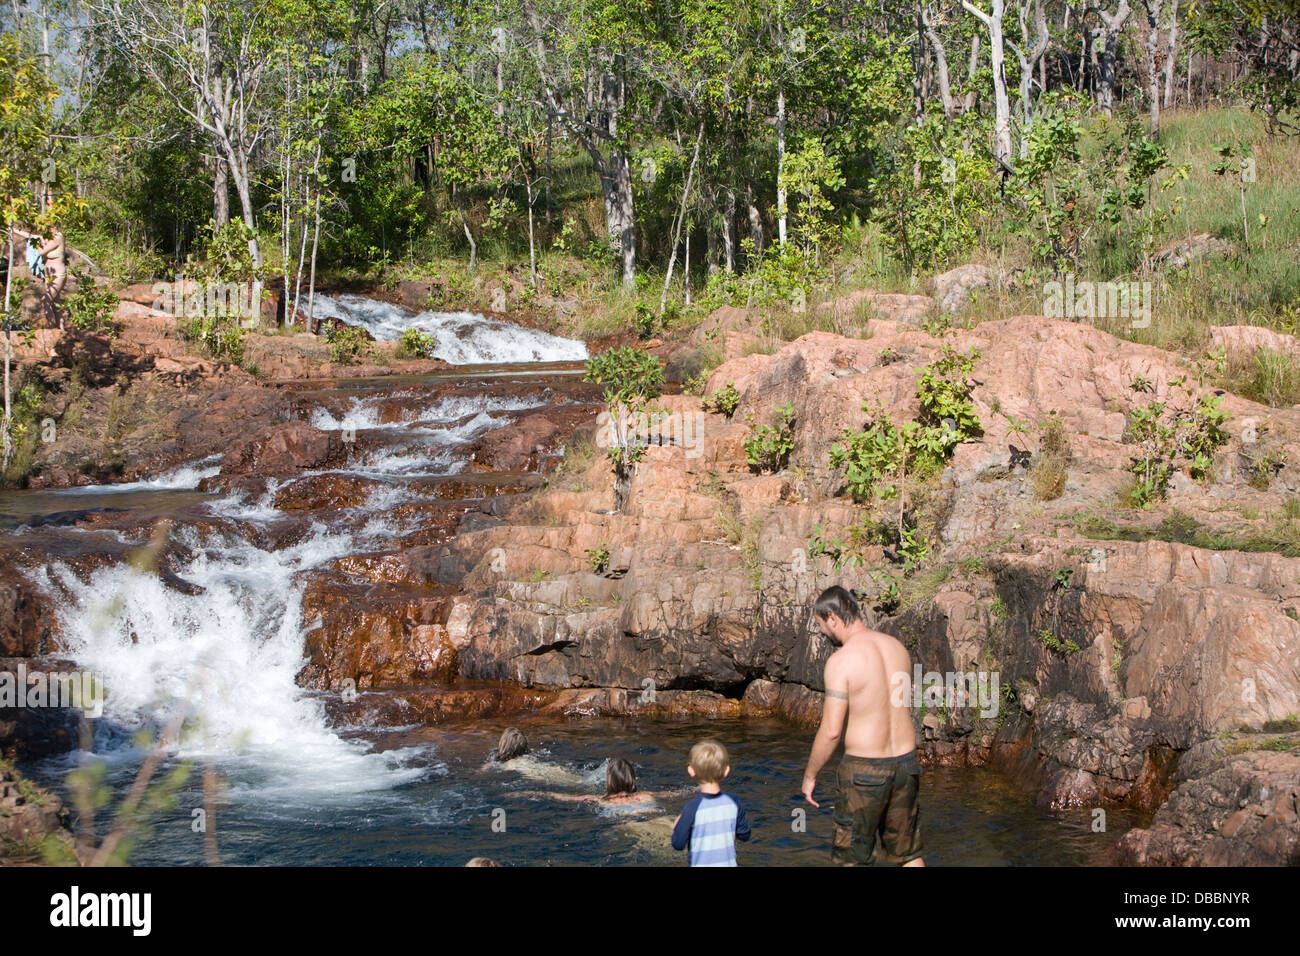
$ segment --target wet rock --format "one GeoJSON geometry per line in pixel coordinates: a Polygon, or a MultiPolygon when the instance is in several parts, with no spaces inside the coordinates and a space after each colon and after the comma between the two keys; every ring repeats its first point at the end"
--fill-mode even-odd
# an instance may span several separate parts
{"type": "Polygon", "coordinates": [[[1296,748],[1284,752],[1260,750],[1219,758],[1208,771],[1182,783],[1156,815],[1151,827],[1131,830],[1121,838],[1118,848],[1122,861],[1141,865],[1272,866],[1294,866],[1300,863],[1300,740],[1295,741],[1296,748]]]}
{"type": "Polygon", "coordinates": [[[458,671],[457,653],[445,628],[448,601],[446,596],[389,584],[358,584],[332,572],[308,572],[301,602],[308,662],[297,678],[299,685],[318,689],[365,688],[419,683],[445,683],[455,678],[458,671]]]}
{"type": "Polygon", "coordinates": [[[48,606],[42,599],[29,579],[11,563],[12,559],[7,555],[0,558],[0,657],[8,658],[33,657],[46,654],[56,649],[52,637],[48,606]]]}
{"type": "Polygon", "coordinates": [[[222,475],[256,473],[266,475],[286,474],[305,469],[324,468],[345,460],[346,452],[339,433],[322,431],[300,422],[290,422],[267,429],[232,448],[221,460],[222,475]]]}
{"type": "Polygon", "coordinates": [[[64,858],[73,858],[70,814],[59,797],[25,779],[6,763],[0,760],[0,864],[41,863],[46,858],[42,850],[51,851],[50,841],[60,844],[57,855],[64,858]]]}

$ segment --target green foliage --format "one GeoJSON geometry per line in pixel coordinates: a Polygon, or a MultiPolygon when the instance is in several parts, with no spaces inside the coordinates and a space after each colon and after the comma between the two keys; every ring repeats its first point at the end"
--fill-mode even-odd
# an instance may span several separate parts
{"type": "Polygon", "coordinates": [[[249,239],[256,236],[244,223],[242,219],[231,219],[225,226],[218,228],[213,220],[209,220],[205,228],[207,238],[204,254],[206,268],[203,272],[209,281],[244,283],[255,281],[258,277],[249,246],[249,239]]]}
{"type": "Polygon", "coordinates": [[[1006,620],[1009,616],[1009,611],[1007,605],[1000,595],[995,596],[990,606],[990,610],[993,617],[998,620],[1006,620]]]}
{"type": "Polygon", "coordinates": [[[716,391],[709,398],[705,404],[706,409],[710,408],[714,411],[730,418],[735,414],[740,398],[739,393],[733,383],[729,382],[722,388],[716,391]]]}
{"type": "Polygon", "coordinates": [[[876,495],[883,499],[893,498],[898,492],[897,480],[908,474],[926,477],[936,474],[951,455],[957,444],[983,434],[971,397],[971,384],[966,380],[980,354],[974,349],[964,356],[945,344],[938,358],[919,372],[918,393],[921,400],[921,413],[915,421],[897,427],[879,407],[864,429],[855,432],[847,428],[830,450],[830,463],[833,468],[844,468],[849,490],[855,501],[864,502],[876,495]]]}
{"type": "Polygon", "coordinates": [[[584,550],[588,560],[589,565],[593,573],[598,574],[603,574],[607,568],[611,553],[606,542],[602,542],[594,548],[584,550]]]}
{"type": "Polygon", "coordinates": [[[756,424],[752,415],[748,418],[750,433],[743,443],[748,463],[765,474],[782,470],[794,445],[795,406],[791,403],[772,406],[777,420],[774,425],[756,424]]]}
{"type": "Polygon", "coordinates": [[[335,363],[347,364],[370,349],[370,343],[363,329],[335,322],[328,327],[325,336],[329,348],[330,362],[335,363]]]}
{"type": "Polygon", "coordinates": [[[120,300],[116,294],[109,289],[95,285],[89,277],[78,274],[78,288],[66,298],[68,321],[73,327],[92,332],[113,335],[115,331],[114,317],[120,300]]]}
{"type": "Polygon", "coordinates": [[[875,199],[870,213],[889,248],[897,254],[908,273],[935,269],[973,249],[987,215],[996,202],[992,161],[982,151],[966,148],[965,143],[985,139],[985,122],[974,112],[947,121],[939,110],[930,108],[919,125],[909,122],[891,130],[880,152],[879,165],[869,181],[869,190],[875,199]]]}
{"type": "Polygon", "coordinates": [[[239,362],[243,354],[245,330],[236,316],[219,315],[207,317],[200,315],[182,321],[179,327],[183,338],[197,345],[203,353],[216,359],[233,362],[239,362]]]}
{"type": "Polygon", "coordinates": [[[400,337],[396,353],[397,358],[431,358],[437,346],[437,337],[431,333],[414,328],[406,328],[400,337]]]}
{"type": "MultiPolygon", "coordinates": [[[[1176,410],[1169,401],[1144,403],[1130,411],[1126,434],[1127,440],[1140,446],[1143,453],[1133,461],[1130,468],[1135,483],[1128,493],[1129,503],[1144,508],[1153,501],[1164,496],[1180,459],[1186,459],[1191,477],[1201,481],[1208,478],[1217,449],[1227,443],[1228,435],[1224,426],[1230,414],[1222,407],[1222,396],[1200,395],[1191,409],[1176,410]]],[[[1181,379],[1170,383],[1171,388],[1181,388],[1190,396],[1192,391],[1181,379]]]]}
{"type": "Polygon", "coordinates": [[[1066,656],[1076,653],[1081,649],[1077,643],[1070,639],[1061,641],[1050,628],[1045,627],[1039,631],[1036,637],[1041,644],[1053,652],[1066,656]]]}
{"type": "Polygon", "coordinates": [[[607,350],[588,360],[584,380],[604,385],[604,400],[612,411],[621,406],[631,409],[639,408],[644,402],[659,397],[663,383],[663,365],[658,359],[631,346],[619,346],[607,350]]]}

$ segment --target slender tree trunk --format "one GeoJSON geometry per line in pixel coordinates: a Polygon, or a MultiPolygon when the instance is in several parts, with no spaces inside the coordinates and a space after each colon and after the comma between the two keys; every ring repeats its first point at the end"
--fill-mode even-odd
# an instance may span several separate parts
{"type": "Polygon", "coordinates": [[[780,246],[785,246],[787,234],[787,196],[783,178],[784,167],[786,123],[786,106],[783,87],[778,85],[777,142],[777,185],[778,239],[780,246]]]}
{"type": "Polygon", "coordinates": [[[216,157],[213,182],[213,218],[217,229],[224,228],[229,222],[229,167],[219,153],[216,157]]]}
{"type": "Polygon", "coordinates": [[[976,107],[977,95],[974,80],[978,67],[980,44],[980,38],[979,33],[972,34],[967,76],[967,91],[964,101],[963,111],[968,113],[976,107]]]}
{"type": "Polygon", "coordinates": [[[746,184],[746,199],[747,215],[749,220],[751,236],[753,242],[755,255],[761,255],[763,244],[763,229],[761,215],[753,200],[753,191],[751,186],[746,184]]]}
{"type": "Polygon", "coordinates": [[[1176,80],[1178,25],[1178,0],[1173,0],[1168,26],[1166,52],[1164,100],[1163,106],[1167,110],[1174,107],[1174,92],[1176,80]]]}
{"type": "MultiPolygon", "coordinates": [[[[1098,107],[1107,118],[1113,117],[1114,107],[1114,91],[1119,39],[1131,12],[1130,0],[1120,0],[1115,13],[1112,15],[1100,10],[1096,12],[1103,26],[1095,33],[1096,39],[1100,40],[1101,49],[1097,54],[1097,85],[1096,94],[1098,107]]],[[[1098,44],[1094,41],[1094,52],[1098,44]]]]}
{"type": "Polygon", "coordinates": [[[1158,139],[1160,130],[1160,72],[1158,66],[1158,60],[1160,44],[1159,23],[1164,0],[1142,0],[1146,15],[1148,31],[1145,46],[1145,64],[1147,72],[1147,93],[1149,104],[1149,132],[1152,139],[1158,139]]]}
{"type": "Polygon", "coordinates": [[[11,389],[11,369],[12,355],[10,309],[14,251],[13,236],[13,223],[7,221],[5,243],[8,254],[5,287],[4,310],[5,344],[4,367],[4,417],[0,429],[3,446],[2,454],[3,467],[0,471],[7,472],[13,453],[11,429],[12,408],[11,389]]]}
{"type": "Polygon", "coordinates": [[[967,0],[962,0],[962,5],[984,24],[989,36],[990,46],[990,58],[993,76],[995,111],[995,155],[1002,167],[1003,176],[1009,166],[1012,150],[1009,97],[1007,90],[1003,28],[1003,20],[1005,13],[1005,0],[992,0],[991,13],[986,14],[967,0]]]}
{"type": "Polygon", "coordinates": [[[924,4],[918,4],[918,13],[927,42],[934,55],[937,86],[946,119],[950,120],[955,116],[956,108],[951,92],[950,79],[945,47],[937,31],[934,27],[932,18],[924,4]]]}
{"type": "Polygon", "coordinates": [[[534,231],[534,221],[533,208],[535,199],[532,181],[526,178],[526,185],[528,205],[528,226],[530,261],[530,276],[532,289],[537,289],[537,278],[534,231]]]}
{"type": "Polygon", "coordinates": [[[703,121],[700,125],[691,165],[689,169],[676,222],[669,262],[661,295],[659,314],[662,315],[666,305],[666,299],[674,269],[677,245],[680,239],[687,206],[701,147],[704,126],[703,121]]]}
{"type": "Polygon", "coordinates": [[[733,273],[735,269],[735,242],[733,232],[736,209],[736,194],[734,188],[728,187],[726,191],[726,202],[724,206],[722,225],[722,235],[726,272],[733,273]]]}

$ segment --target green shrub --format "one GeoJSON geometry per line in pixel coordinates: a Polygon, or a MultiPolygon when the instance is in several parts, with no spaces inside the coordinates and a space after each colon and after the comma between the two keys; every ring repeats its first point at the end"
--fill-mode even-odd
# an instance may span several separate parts
{"type": "Polygon", "coordinates": [[[431,333],[413,328],[408,328],[403,331],[395,353],[397,358],[432,358],[437,345],[437,338],[431,333]]]}
{"type": "Polygon", "coordinates": [[[609,560],[611,553],[605,542],[601,542],[597,547],[585,550],[588,560],[589,565],[593,573],[598,574],[602,574],[607,569],[609,560]]]}
{"type": "Polygon", "coordinates": [[[663,365],[658,359],[631,346],[621,346],[609,349],[588,360],[584,380],[604,385],[604,398],[612,412],[619,404],[633,409],[645,401],[658,397],[661,392],[663,383],[663,365]]]}
{"type": "Polygon", "coordinates": [[[363,329],[336,322],[328,328],[325,336],[329,347],[330,359],[332,363],[346,364],[369,350],[370,344],[363,329]]]}
{"type": "Polygon", "coordinates": [[[67,297],[66,304],[68,315],[68,322],[75,328],[111,336],[115,333],[114,319],[119,302],[119,297],[109,289],[95,285],[89,277],[78,274],[78,288],[67,297]]]}
{"type": "Polygon", "coordinates": [[[729,382],[723,388],[713,393],[705,404],[706,409],[709,408],[724,415],[729,419],[733,416],[739,403],[740,395],[733,383],[729,382]]]}
{"type": "Polygon", "coordinates": [[[794,444],[795,406],[791,403],[772,406],[778,420],[774,426],[756,424],[752,415],[749,419],[751,434],[743,443],[749,465],[760,469],[764,473],[779,471],[785,464],[794,444]]]}
{"type": "Polygon", "coordinates": [[[202,352],[214,358],[225,361],[237,362],[242,358],[245,333],[238,316],[195,316],[183,322],[180,326],[181,335],[187,340],[196,344],[202,352]]]}

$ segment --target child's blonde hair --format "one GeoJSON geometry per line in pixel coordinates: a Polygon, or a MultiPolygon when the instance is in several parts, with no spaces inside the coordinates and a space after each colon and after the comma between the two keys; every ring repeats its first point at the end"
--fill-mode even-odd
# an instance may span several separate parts
{"type": "Polygon", "coordinates": [[[689,766],[694,769],[696,781],[702,783],[720,783],[730,762],[726,747],[714,739],[706,739],[695,744],[690,751],[689,766]]]}

